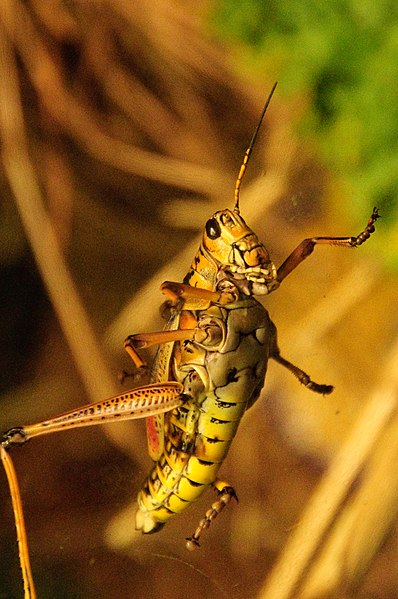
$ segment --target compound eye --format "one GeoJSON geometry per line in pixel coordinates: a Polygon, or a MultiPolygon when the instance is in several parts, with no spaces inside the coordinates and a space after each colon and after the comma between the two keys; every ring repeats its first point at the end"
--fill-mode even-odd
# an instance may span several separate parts
{"type": "Polygon", "coordinates": [[[221,234],[221,230],[220,226],[218,222],[215,218],[212,218],[207,221],[205,228],[207,236],[211,239],[217,239],[221,234]]]}

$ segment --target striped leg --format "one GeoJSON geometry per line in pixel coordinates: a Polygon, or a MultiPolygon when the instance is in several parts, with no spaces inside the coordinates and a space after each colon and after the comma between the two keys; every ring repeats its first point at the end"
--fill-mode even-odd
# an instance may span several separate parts
{"type": "Polygon", "coordinates": [[[34,437],[63,430],[78,428],[120,420],[128,420],[144,418],[169,411],[183,404],[186,400],[181,382],[169,381],[164,383],[156,383],[126,391],[109,399],[86,405],[41,422],[13,428],[5,433],[1,444],[4,449],[8,449],[12,446],[21,445],[34,437]]]}

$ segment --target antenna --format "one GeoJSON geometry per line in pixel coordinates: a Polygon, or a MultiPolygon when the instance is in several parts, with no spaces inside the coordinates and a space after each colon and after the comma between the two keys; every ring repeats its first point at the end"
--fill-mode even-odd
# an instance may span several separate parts
{"type": "Polygon", "coordinates": [[[238,213],[238,215],[240,211],[239,206],[239,198],[241,183],[245,174],[247,165],[263,120],[265,114],[271,100],[273,94],[277,85],[277,82],[275,82],[268,97],[266,101],[263,109],[258,123],[251,140],[249,146],[246,151],[244,157],[235,186],[235,203],[234,212],[238,213]]]}

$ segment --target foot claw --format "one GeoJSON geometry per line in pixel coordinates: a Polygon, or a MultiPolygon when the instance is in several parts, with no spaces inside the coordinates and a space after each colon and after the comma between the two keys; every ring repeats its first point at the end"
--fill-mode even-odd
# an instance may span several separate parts
{"type": "Polygon", "coordinates": [[[200,548],[200,545],[197,539],[196,539],[192,536],[187,538],[186,539],[186,547],[190,552],[194,551],[199,548],[200,548]]]}

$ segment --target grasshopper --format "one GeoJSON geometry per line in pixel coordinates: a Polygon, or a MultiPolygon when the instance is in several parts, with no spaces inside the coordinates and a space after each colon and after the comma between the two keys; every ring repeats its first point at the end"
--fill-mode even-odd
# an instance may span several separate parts
{"type": "MultiPolygon", "coordinates": [[[[355,237],[316,237],[304,239],[278,268],[273,263],[267,250],[240,214],[239,198],[241,183],[262,122],[275,88],[274,84],[243,160],[236,183],[234,208],[217,211],[206,223],[200,247],[183,282],[164,282],[160,288],[167,298],[165,304],[168,320],[163,331],[130,335],[125,342],[125,348],[138,370],[145,370],[146,364],[137,351],[153,345],[160,345],[150,372],[150,383],[123,393],[105,401],[85,406],[35,424],[12,428],[4,435],[1,449],[6,470],[11,468],[8,450],[13,446],[23,444],[33,437],[62,430],[125,419],[146,418],[149,454],[155,463],[138,494],[135,527],[145,533],[157,532],[172,517],[186,509],[211,485],[217,492],[217,497],[185,544],[190,551],[198,547],[201,535],[236,494],[231,484],[218,477],[218,472],[228,452],[244,412],[255,403],[264,384],[268,360],[272,359],[287,369],[308,389],[319,394],[330,394],[333,386],[315,383],[307,373],[284,358],[279,351],[276,328],[267,311],[255,297],[266,295],[276,290],[287,276],[321,244],[358,248],[374,232],[379,213],[375,207],[364,230],[355,237]]],[[[23,528],[23,514],[12,471],[10,477],[16,505],[14,509],[19,528],[23,528]]],[[[19,540],[23,569],[28,559],[26,540],[22,536],[19,540]]],[[[33,587],[33,583],[28,581],[25,586],[33,587]]]]}

